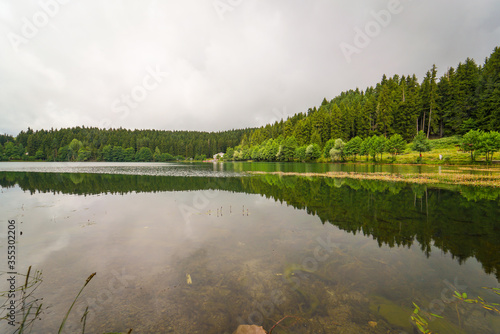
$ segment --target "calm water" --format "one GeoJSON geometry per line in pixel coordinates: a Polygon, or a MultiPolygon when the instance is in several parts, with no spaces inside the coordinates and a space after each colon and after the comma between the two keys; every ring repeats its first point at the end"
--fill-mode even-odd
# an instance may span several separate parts
{"type": "Polygon", "coordinates": [[[368,173],[372,172],[405,173],[439,173],[449,171],[457,171],[474,174],[495,172],[500,174],[500,167],[490,167],[486,172],[484,167],[458,166],[409,165],[382,165],[361,163],[357,164],[343,164],[293,163],[243,162],[221,163],[121,163],[95,162],[85,162],[81,163],[75,162],[0,162],[0,171],[52,172],[61,173],[94,173],[117,174],[150,175],[177,176],[228,176],[249,171],[258,171],[273,172],[277,171],[307,173],[321,173],[333,171],[368,173]]]}
{"type": "MultiPolygon", "coordinates": [[[[270,175],[249,176],[241,172],[248,170],[318,172],[333,170],[382,171],[380,166],[315,164],[134,164],[0,163],[0,210],[2,217],[0,250],[3,254],[0,269],[6,271],[7,219],[15,219],[18,224],[18,272],[26,272],[29,265],[43,271],[43,281],[31,297],[43,299],[44,314],[33,324],[32,333],[52,333],[57,331],[64,315],[88,276],[97,273],[79,298],[66,326],[68,333],[82,332],[80,319],[87,305],[86,333],[124,332],[133,327],[133,333],[232,333],[240,323],[262,325],[267,329],[288,314],[296,317],[285,321],[272,333],[414,333],[408,319],[413,310],[412,301],[445,318],[430,323],[438,333],[500,333],[499,317],[477,306],[457,303],[452,296],[453,289],[497,303],[500,298],[481,287],[500,287],[500,199],[498,191],[490,189],[432,187],[375,181],[329,179],[270,175]]],[[[390,166],[398,172],[439,172],[438,167],[390,166]]],[[[2,320],[0,332],[13,332],[2,320]]],[[[1,277],[0,290],[5,291],[5,280],[1,277]]]]}

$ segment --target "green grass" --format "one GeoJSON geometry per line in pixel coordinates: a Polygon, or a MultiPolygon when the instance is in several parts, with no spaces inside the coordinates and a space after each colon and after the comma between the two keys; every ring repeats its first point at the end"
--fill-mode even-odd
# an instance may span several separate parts
{"type": "MultiPolygon", "coordinates": [[[[459,145],[462,137],[456,136],[452,136],[452,137],[430,140],[431,151],[422,153],[422,160],[419,164],[448,165],[486,165],[485,155],[476,153],[476,161],[472,162],[470,158],[470,153],[461,151],[459,145]],[[442,159],[439,158],[441,154],[442,159]]],[[[395,161],[392,161],[392,155],[384,153],[381,160],[378,154],[376,163],[418,164],[417,159],[419,157],[419,153],[411,150],[412,143],[409,143],[403,153],[395,157],[395,161]]],[[[367,161],[365,156],[358,157],[357,156],[356,162],[373,162],[371,156],[367,161]]],[[[328,162],[332,161],[322,158],[317,162],[328,162]]],[[[500,153],[497,152],[493,158],[499,159],[500,153]]],[[[352,159],[347,160],[352,162],[352,159]]]]}
{"type": "MultiPolygon", "coordinates": [[[[461,151],[459,146],[461,141],[461,136],[452,136],[443,138],[430,140],[431,151],[422,153],[422,162],[417,162],[420,153],[411,150],[412,143],[408,143],[405,150],[402,154],[395,156],[395,161],[389,153],[384,153],[381,160],[378,154],[375,163],[417,164],[448,165],[486,165],[485,155],[483,154],[476,153],[476,159],[473,163],[470,158],[470,153],[461,151]],[[443,159],[440,159],[440,154],[443,159]]],[[[374,163],[371,156],[367,161],[366,156],[357,156],[355,162],[360,163],[374,163]]],[[[332,160],[322,157],[316,161],[322,163],[328,163],[332,160]]],[[[500,159],[500,153],[497,152],[493,158],[500,159]]],[[[345,162],[353,162],[352,157],[351,157],[345,162]]]]}
{"type": "MultiPolygon", "coordinates": [[[[389,153],[384,153],[381,160],[379,154],[375,163],[382,163],[387,164],[391,163],[398,164],[421,164],[444,165],[486,165],[484,154],[476,156],[476,161],[472,162],[470,158],[470,154],[459,151],[457,148],[450,148],[446,149],[438,149],[428,152],[422,153],[422,162],[417,162],[420,153],[407,150],[401,154],[396,156],[393,162],[392,157],[389,153]],[[442,159],[438,159],[441,154],[442,159]]],[[[366,156],[358,156],[355,162],[358,163],[374,163],[371,156],[367,161],[366,156]]],[[[330,162],[332,161],[323,158],[317,162],[330,162]]],[[[353,162],[351,158],[345,162],[353,162]]],[[[497,152],[496,157],[498,158],[499,154],[497,152]]]]}
{"type": "MultiPolygon", "coordinates": [[[[422,153],[422,164],[449,164],[458,165],[471,164],[470,154],[459,151],[457,148],[453,147],[454,148],[448,148],[434,149],[429,152],[422,153]],[[440,160],[440,154],[443,157],[440,160]]],[[[396,156],[396,163],[401,163],[412,164],[416,163],[420,153],[407,150],[402,155],[396,156]]],[[[391,155],[384,155],[385,162],[391,162],[391,155]]]]}
{"type": "MultiPolygon", "coordinates": [[[[461,151],[458,147],[448,147],[446,148],[441,148],[433,149],[429,152],[422,153],[422,162],[420,163],[427,164],[452,165],[472,165],[470,164],[486,165],[485,156],[478,154],[476,156],[476,161],[472,162],[470,158],[470,153],[461,151]],[[441,154],[442,159],[439,158],[441,154]]],[[[419,153],[407,149],[403,154],[396,157],[396,163],[406,163],[408,164],[417,163],[417,158],[419,157],[419,153]]],[[[390,162],[392,157],[388,154],[384,154],[382,162],[390,162]]],[[[499,153],[496,153],[497,159],[499,153]]]]}
{"type": "Polygon", "coordinates": [[[447,137],[438,139],[430,140],[430,145],[433,150],[436,149],[441,149],[454,148],[460,145],[462,138],[459,136],[450,136],[452,137],[447,137]]]}

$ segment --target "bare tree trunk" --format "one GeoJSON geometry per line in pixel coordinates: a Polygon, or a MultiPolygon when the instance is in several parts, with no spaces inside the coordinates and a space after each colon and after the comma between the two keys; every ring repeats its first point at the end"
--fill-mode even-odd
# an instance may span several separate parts
{"type": "Polygon", "coordinates": [[[423,114],[422,126],[422,130],[425,134],[425,115],[426,117],[425,110],[423,114]]]}
{"type": "Polygon", "coordinates": [[[431,126],[431,120],[432,112],[432,108],[430,108],[429,120],[428,124],[427,135],[427,139],[429,139],[430,130],[431,126]]]}
{"type": "Polygon", "coordinates": [[[418,118],[417,116],[416,123],[416,134],[418,134],[419,130],[419,125],[418,118]]]}

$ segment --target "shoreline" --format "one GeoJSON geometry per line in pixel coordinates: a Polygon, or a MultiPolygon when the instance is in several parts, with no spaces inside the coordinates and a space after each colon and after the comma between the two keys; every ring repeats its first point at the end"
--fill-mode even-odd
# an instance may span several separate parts
{"type": "Polygon", "coordinates": [[[58,161],[36,160],[10,160],[0,161],[1,162],[31,163],[36,162],[47,162],[51,163],[55,162],[66,163],[110,163],[114,162],[119,163],[174,163],[178,162],[191,163],[195,162],[202,163],[242,163],[282,163],[286,164],[290,163],[305,164],[331,164],[354,165],[395,166],[434,166],[453,167],[457,166],[464,167],[481,167],[479,166],[491,167],[500,171],[500,160],[495,160],[491,163],[487,163],[483,161],[477,161],[474,163],[469,162],[467,163],[413,163],[397,162],[393,163],[385,161],[384,162],[364,161],[359,160],[355,161],[337,161],[333,162],[329,161],[266,161],[244,160],[221,160],[216,160],[218,161],[210,160],[183,160],[161,161],[111,161],[97,160],[75,161],[58,161]]]}

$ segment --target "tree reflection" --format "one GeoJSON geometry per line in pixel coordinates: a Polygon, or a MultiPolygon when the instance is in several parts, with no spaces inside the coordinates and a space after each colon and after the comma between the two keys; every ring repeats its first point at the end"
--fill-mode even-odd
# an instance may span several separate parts
{"type": "Polygon", "coordinates": [[[322,223],[329,223],[353,234],[360,233],[374,238],[381,245],[409,247],[416,243],[428,257],[433,245],[462,263],[471,257],[477,258],[487,274],[495,274],[500,281],[500,210],[498,189],[458,186],[453,189],[435,187],[431,188],[425,185],[371,180],[297,177],[266,174],[243,177],[185,177],[105,174],[70,174],[13,172],[0,172],[0,186],[5,187],[17,186],[33,194],[37,192],[87,195],[102,194],[124,194],[132,192],[190,191],[201,190],[219,190],[263,195],[319,217],[322,223]]]}

